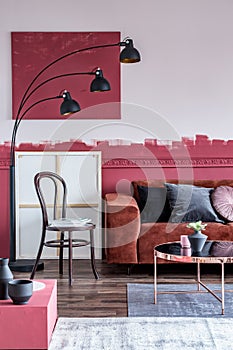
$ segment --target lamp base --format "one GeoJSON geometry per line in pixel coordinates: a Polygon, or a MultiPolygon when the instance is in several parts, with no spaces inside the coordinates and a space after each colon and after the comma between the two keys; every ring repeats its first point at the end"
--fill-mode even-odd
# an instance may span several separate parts
{"type": "MultiPolygon", "coordinates": [[[[9,262],[9,266],[11,270],[11,271],[20,272],[31,272],[33,268],[35,260],[25,259],[20,259],[15,261],[11,261],[9,262]]],[[[37,267],[37,271],[45,270],[44,269],[44,264],[43,262],[39,262],[37,267]]]]}

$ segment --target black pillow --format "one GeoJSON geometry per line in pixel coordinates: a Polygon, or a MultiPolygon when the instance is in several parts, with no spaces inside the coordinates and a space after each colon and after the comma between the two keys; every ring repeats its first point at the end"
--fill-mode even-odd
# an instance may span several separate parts
{"type": "Polygon", "coordinates": [[[208,188],[190,185],[182,184],[175,184],[165,183],[167,190],[167,195],[172,212],[171,215],[170,221],[175,223],[182,222],[194,222],[200,220],[206,222],[225,222],[220,219],[212,206],[210,198],[213,188],[208,188]]]}
{"type": "Polygon", "coordinates": [[[169,203],[166,198],[166,192],[167,192],[165,187],[150,187],[137,185],[139,201],[138,203],[141,214],[141,223],[152,222],[167,222],[169,219],[171,213],[169,203]]]}

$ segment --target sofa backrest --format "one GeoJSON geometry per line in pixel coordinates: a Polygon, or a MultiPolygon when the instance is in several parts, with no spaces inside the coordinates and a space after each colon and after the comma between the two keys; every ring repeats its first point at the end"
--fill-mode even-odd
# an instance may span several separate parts
{"type": "Polygon", "coordinates": [[[185,181],[187,180],[168,179],[164,180],[160,179],[151,179],[147,180],[135,180],[131,182],[132,187],[133,191],[133,195],[137,202],[139,201],[138,190],[137,186],[158,187],[164,187],[165,182],[169,183],[178,184],[191,184],[195,186],[206,187],[215,188],[219,186],[228,186],[233,187],[233,179],[213,180],[193,180],[185,181]]]}

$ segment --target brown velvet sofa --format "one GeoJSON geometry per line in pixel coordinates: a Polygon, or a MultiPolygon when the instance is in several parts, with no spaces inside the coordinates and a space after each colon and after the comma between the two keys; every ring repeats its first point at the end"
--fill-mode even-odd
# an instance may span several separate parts
{"type": "MultiPolygon", "coordinates": [[[[109,193],[105,195],[105,250],[107,263],[134,264],[153,264],[153,250],[155,246],[166,242],[179,241],[181,235],[188,235],[192,233],[187,227],[187,222],[176,223],[160,222],[149,222],[141,223],[140,210],[138,204],[138,197],[137,186],[159,187],[164,186],[164,181],[160,180],[141,180],[132,182],[133,196],[117,193],[109,193]]],[[[233,223],[224,221],[225,222],[207,222],[207,226],[205,232],[208,236],[208,240],[222,240],[233,241],[233,223]]],[[[191,182],[179,181],[179,184],[190,184],[197,186],[216,189],[219,186],[228,186],[233,187],[233,180],[222,180],[218,181],[206,180],[199,180],[191,182]]],[[[167,183],[178,184],[177,180],[166,180],[167,183]]],[[[159,259],[159,263],[168,263],[165,260],[159,259]]]]}

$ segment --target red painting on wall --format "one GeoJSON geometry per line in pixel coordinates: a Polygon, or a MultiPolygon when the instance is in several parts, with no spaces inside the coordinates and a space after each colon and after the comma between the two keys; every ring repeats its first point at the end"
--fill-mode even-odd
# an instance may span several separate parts
{"type": "MultiPolygon", "coordinates": [[[[90,91],[90,85],[95,76],[91,75],[77,75],[54,79],[43,85],[34,92],[24,106],[24,111],[35,102],[41,99],[59,95],[61,91],[65,90],[69,91],[73,99],[77,101],[81,107],[81,111],[72,115],[72,119],[120,119],[120,103],[121,98],[120,91],[120,65],[119,61],[120,47],[111,47],[88,50],[71,55],[59,61],[44,71],[42,75],[36,80],[31,89],[31,90],[53,76],[61,75],[76,72],[91,72],[97,68],[101,68],[105,77],[111,85],[111,91],[94,93],[90,91]]],[[[120,42],[120,32],[11,32],[12,56],[12,119],[15,119],[21,99],[28,86],[40,70],[58,58],[70,52],[94,46],[111,44],[120,42]]],[[[60,115],[60,105],[63,99],[58,99],[41,103],[32,108],[29,112],[25,114],[25,119],[66,119],[70,117],[60,115]]]]}

